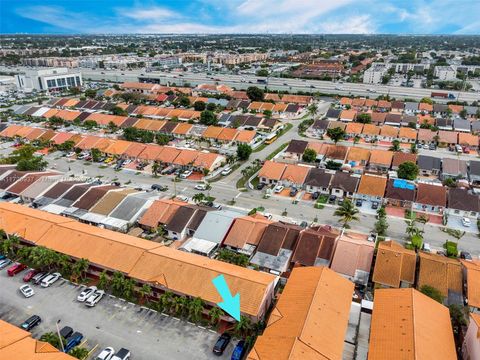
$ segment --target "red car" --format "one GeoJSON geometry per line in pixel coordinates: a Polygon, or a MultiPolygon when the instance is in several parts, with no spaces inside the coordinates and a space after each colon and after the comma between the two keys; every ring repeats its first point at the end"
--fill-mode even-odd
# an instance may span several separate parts
{"type": "Polygon", "coordinates": [[[27,266],[23,264],[19,263],[16,263],[10,267],[7,271],[8,276],[13,276],[19,273],[25,269],[27,268],[27,266]]]}
{"type": "Polygon", "coordinates": [[[29,282],[35,275],[39,273],[39,271],[34,269],[31,269],[24,275],[23,280],[25,282],[29,282]]]}

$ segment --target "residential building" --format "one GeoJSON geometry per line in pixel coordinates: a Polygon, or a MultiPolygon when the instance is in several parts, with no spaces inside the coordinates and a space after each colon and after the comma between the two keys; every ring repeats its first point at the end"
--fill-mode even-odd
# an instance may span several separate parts
{"type": "Polygon", "coordinates": [[[330,194],[330,184],[331,180],[335,173],[335,172],[330,171],[322,169],[315,168],[311,168],[306,178],[304,183],[305,189],[308,193],[313,193],[317,192],[321,194],[330,194]]]}
{"type": "Polygon", "coordinates": [[[388,70],[388,66],[382,63],[373,63],[371,67],[369,69],[365,70],[363,77],[363,83],[370,84],[378,84],[382,83],[382,81],[383,77],[387,74],[388,70]]]}
{"type": "Polygon", "coordinates": [[[291,159],[295,161],[300,161],[302,158],[303,154],[306,149],[308,145],[308,141],[298,140],[292,140],[284,151],[283,156],[285,158],[291,159]]]}
{"type": "Polygon", "coordinates": [[[336,241],[338,234],[331,231],[322,231],[322,229],[316,229],[310,228],[301,232],[298,240],[296,248],[291,259],[291,262],[294,267],[303,266],[329,266],[333,257],[336,241]]]}
{"type": "Polygon", "coordinates": [[[355,120],[357,113],[357,111],[353,110],[342,110],[340,114],[339,120],[343,122],[352,122],[355,120]]]}
{"type": "Polygon", "coordinates": [[[386,150],[372,149],[370,152],[370,157],[368,165],[368,169],[371,171],[382,172],[387,172],[390,168],[392,163],[393,157],[393,152],[386,150]]]}
{"type": "Polygon", "coordinates": [[[477,258],[472,260],[461,260],[464,278],[464,287],[466,298],[466,303],[470,307],[470,311],[474,312],[478,314],[480,311],[480,262],[477,258]]]}
{"type": "Polygon", "coordinates": [[[432,176],[436,177],[440,174],[441,168],[441,159],[437,157],[430,156],[424,155],[419,155],[417,159],[417,165],[419,169],[419,176],[427,176],[425,177],[432,176]]]}
{"type": "Polygon", "coordinates": [[[66,68],[48,68],[50,69],[27,70],[23,73],[16,75],[15,76],[17,88],[27,92],[34,90],[38,91],[55,92],[64,90],[75,87],[81,87],[83,84],[82,75],[80,71],[73,71],[66,68]]]}
{"type": "Polygon", "coordinates": [[[426,144],[428,145],[437,142],[435,141],[437,133],[429,129],[424,129],[420,128],[419,130],[418,128],[417,138],[418,142],[422,144],[426,144]]]}
{"type": "Polygon", "coordinates": [[[470,192],[466,189],[462,188],[450,188],[448,192],[448,214],[459,216],[471,218],[475,224],[480,212],[480,200],[479,196],[475,194],[470,192]]]}
{"type": "Polygon", "coordinates": [[[459,179],[466,179],[468,175],[467,164],[465,160],[456,159],[452,158],[442,158],[442,171],[441,178],[444,180],[448,178],[459,179]]]}
{"type": "Polygon", "coordinates": [[[287,164],[283,173],[281,177],[281,184],[287,187],[291,187],[302,188],[304,184],[306,178],[311,168],[312,167],[306,166],[290,164],[287,164]]]}
{"type": "Polygon", "coordinates": [[[374,201],[381,202],[384,196],[386,187],[387,179],[386,177],[379,176],[375,175],[365,174],[361,177],[357,191],[354,198],[369,201],[374,201]]]}
{"type": "Polygon", "coordinates": [[[415,198],[415,184],[401,179],[389,179],[387,183],[385,194],[385,205],[390,206],[398,207],[407,209],[411,209],[413,205],[415,198]]]}
{"type": "Polygon", "coordinates": [[[352,283],[324,267],[300,267],[293,270],[278,302],[272,311],[266,327],[255,343],[247,358],[249,360],[311,359],[309,360],[342,359],[345,347],[345,341],[351,305],[351,298],[354,287],[352,283]]]}
{"type": "Polygon", "coordinates": [[[369,350],[368,355],[368,360],[403,359],[428,359],[449,360],[457,358],[451,322],[448,308],[416,290],[412,288],[408,289],[376,289],[371,321],[369,350]]]}
{"type": "Polygon", "coordinates": [[[471,183],[476,184],[480,182],[480,161],[477,161],[471,160],[469,164],[469,178],[471,183]]]}
{"type": "Polygon", "coordinates": [[[406,248],[393,240],[379,242],[378,246],[372,281],[378,286],[390,288],[404,288],[413,286],[415,281],[416,261],[416,252],[413,250],[404,249],[406,248]]]}
{"type": "Polygon", "coordinates": [[[348,198],[352,199],[357,190],[358,184],[360,180],[360,176],[351,174],[347,172],[337,171],[334,175],[330,182],[331,194],[336,196],[341,199],[348,198]]]}
{"type": "Polygon", "coordinates": [[[231,228],[224,240],[222,245],[227,248],[249,256],[251,256],[258,245],[268,225],[273,223],[260,214],[254,214],[256,215],[236,218],[233,223],[231,228]]]}
{"type": "Polygon", "coordinates": [[[416,164],[417,160],[417,155],[415,154],[409,153],[405,153],[400,151],[398,152],[394,152],[392,160],[392,164],[391,169],[394,170],[398,170],[399,167],[402,163],[409,162],[416,164]]]}
{"type": "Polygon", "coordinates": [[[266,160],[259,173],[259,181],[269,185],[273,184],[277,184],[282,178],[282,176],[286,168],[286,164],[272,161],[270,160],[266,160]]]}
{"type": "Polygon", "coordinates": [[[415,202],[413,206],[415,210],[436,214],[443,214],[445,208],[447,203],[446,189],[443,185],[439,184],[419,182],[417,185],[417,190],[415,202]]]}
{"type": "Polygon", "coordinates": [[[470,313],[469,325],[468,326],[467,331],[464,337],[464,341],[462,347],[462,358],[465,360],[472,360],[480,358],[480,339],[478,334],[480,333],[480,314],[476,313],[470,313]]]}
{"type": "Polygon", "coordinates": [[[346,160],[348,167],[353,173],[362,174],[370,158],[370,150],[364,148],[356,147],[351,147],[348,152],[346,160]]]}

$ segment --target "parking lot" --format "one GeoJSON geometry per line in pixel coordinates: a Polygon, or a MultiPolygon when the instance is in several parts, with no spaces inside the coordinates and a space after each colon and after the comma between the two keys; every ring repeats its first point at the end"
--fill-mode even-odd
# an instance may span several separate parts
{"type": "Polygon", "coordinates": [[[174,318],[107,295],[94,308],[90,308],[76,301],[77,295],[81,292],[81,288],[61,278],[50,289],[32,285],[36,295],[27,299],[22,296],[18,289],[23,283],[22,278],[25,271],[12,278],[8,277],[5,268],[0,273],[0,319],[15,325],[19,325],[30,316],[36,314],[42,318],[42,323],[33,329],[32,334],[34,338],[38,338],[45,332],[55,331],[56,320],[61,320],[60,327],[69,326],[84,335],[85,347],[95,349],[89,358],[94,358],[104,347],[111,346],[116,350],[125,347],[131,351],[132,359],[173,359],[177,360],[206,359],[229,359],[237,341],[232,341],[221,357],[214,355],[212,349],[219,335],[213,331],[196,326],[185,321],[174,318]]]}

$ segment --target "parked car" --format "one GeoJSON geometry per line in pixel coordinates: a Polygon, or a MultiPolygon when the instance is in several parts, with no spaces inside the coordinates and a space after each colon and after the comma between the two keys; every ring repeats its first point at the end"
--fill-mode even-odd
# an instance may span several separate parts
{"type": "Polygon", "coordinates": [[[163,185],[157,184],[152,184],[151,187],[152,190],[163,191],[161,192],[166,191],[168,190],[168,187],[163,185]]]}
{"type": "Polygon", "coordinates": [[[26,284],[24,285],[22,285],[19,289],[22,294],[25,298],[28,298],[34,295],[35,294],[33,290],[30,286],[31,285],[26,284]]]}
{"type": "Polygon", "coordinates": [[[112,347],[108,347],[104,349],[100,352],[100,354],[94,359],[97,360],[111,360],[114,355],[115,351],[112,347]]]}
{"type": "Polygon", "coordinates": [[[41,319],[40,316],[36,315],[33,315],[24,321],[20,326],[23,329],[29,331],[41,323],[41,319]]]}
{"type": "Polygon", "coordinates": [[[244,340],[240,340],[235,347],[231,357],[231,360],[242,360],[247,350],[247,348],[246,344],[244,340]]]}
{"type": "Polygon", "coordinates": [[[320,194],[319,192],[314,192],[312,195],[312,200],[317,200],[319,198],[320,194]]]}
{"type": "Polygon", "coordinates": [[[228,345],[231,339],[231,335],[227,333],[223,333],[217,340],[213,348],[213,353],[218,356],[221,356],[228,345]]]}
{"type": "Polygon", "coordinates": [[[32,283],[35,285],[40,285],[43,279],[50,275],[50,273],[46,272],[40,272],[32,278],[32,283]]]}
{"type": "Polygon", "coordinates": [[[430,144],[429,146],[429,150],[435,150],[436,149],[436,145],[434,144],[430,144]]]}
{"type": "Polygon", "coordinates": [[[335,203],[337,198],[336,195],[330,195],[328,199],[328,203],[333,204],[335,203]]]}
{"type": "Polygon", "coordinates": [[[295,187],[292,187],[290,190],[289,196],[290,195],[292,197],[297,195],[298,191],[299,190],[295,187]]]}
{"type": "Polygon", "coordinates": [[[0,270],[3,269],[11,264],[13,262],[9,259],[8,259],[4,258],[6,259],[0,260],[0,270]]]}
{"type": "Polygon", "coordinates": [[[471,225],[471,220],[468,218],[464,217],[460,220],[462,221],[462,225],[465,227],[470,227],[471,225]]]}
{"type": "Polygon", "coordinates": [[[280,185],[276,185],[278,186],[275,186],[274,191],[276,193],[280,193],[284,190],[284,186],[280,185]]]}
{"type": "Polygon", "coordinates": [[[129,360],[131,355],[129,350],[124,348],[121,348],[112,358],[112,360],[129,360]]]}
{"type": "Polygon", "coordinates": [[[188,202],[189,200],[190,199],[186,196],[180,195],[176,197],[178,198],[177,199],[181,200],[179,201],[188,202]]]}
{"type": "Polygon", "coordinates": [[[225,167],[221,173],[222,177],[223,176],[229,175],[232,171],[232,168],[230,167],[226,167],[226,169],[225,167]]]}
{"type": "Polygon", "coordinates": [[[193,187],[197,190],[203,191],[207,189],[207,185],[205,184],[198,184],[193,187]]]}
{"type": "Polygon", "coordinates": [[[54,273],[48,276],[41,281],[41,286],[44,287],[48,287],[55,283],[61,276],[61,274],[57,272],[58,273],[54,273]]]}
{"type": "Polygon", "coordinates": [[[79,332],[74,332],[71,336],[66,339],[66,344],[64,349],[66,353],[67,353],[75,347],[78,346],[81,342],[83,338],[83,334],[82,334],[79,332]]]}
{"type": "Polygon", "coordinates": [[[60,331],[60,336],[64,338],[65,339],[69,338],[73,333],[73,329],[72,328],[68,326],[64,326],[60,331]]]}
{"type": "Polygon", "coordinates": [[[466,251],[461,251],[460,254],[460,258],[468,261],[472,261],[472,257],[470,253],[466,251]]]}
{"type": "Polygon", "coordinates": [[[458,153],[463,153],[463,151],[462,146],[458,145],[455,145],[455,151],[458,153]]]}
{"type": "Polygon", "coordinates": [[[375,201],[373,201],[371,207],[371,208],[375,210],[378,209],[379,205],[379,202],[375,201]]]}
{"type": "Polygon", "coordinates": [[[89,298],[97,289],[97,287],[95,286],[91,286],[89,287],[84,289],[77,297],[77,301],[82,302],[83,302],[89,298]]]}
{"type": "Polygon", "coordinates": [[[192,175],[193,172],[190,170],[188,170],[180,174],[180,178],[185,179],[186,179],[191,175],[192,175]]]}
{"type": "Polygon", "coordinates": [[[30,282],[34,276],[38,274],[39,272],[39,270],[33,269],[29,269],[25,275],[24,274],[23,281],[26,282],[30,282]]]}
{"type": "Polygon", "coordinates": [[[93,307],[101,300],[105,293],[103,290],[96,290],[94,293],[89,296],[85,302],[85,305],[91,307],[93,307]]]}
{"type": "Polygon", "coordinates": [[[19,273],[27,268],[27,266],[18,262],[15,262],[11,267],[7,269],[7,275],[11,277],[19,273]]]}

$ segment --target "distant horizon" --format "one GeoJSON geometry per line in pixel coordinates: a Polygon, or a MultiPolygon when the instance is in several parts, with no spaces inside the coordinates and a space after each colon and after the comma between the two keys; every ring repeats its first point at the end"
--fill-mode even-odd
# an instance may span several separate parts
{"type": "Polygon", "coordinates": [[[355,35],[480,35],[480,1],[462,0],[363,0],[338,0],[334,2],[322,0],[231,0],[227,1],[213,0],[104,0],[100,1],[94,0],[50,0],[42,2],[35,0],[3,0],[0,15],[0,34],[5,35],[145,35],[205,35],[209,34],[224,35],[332,35],[340,34],[355,35]]]}
{"type": "Polygon", "coordinates": [[[424,34],[402,33],[377,33],[373,34],[369,33],[362,34],[352,33],[353,34],[345,33],[25,33],[20,32],[16,33],[0,33],[0,36],[14,36],[18,35],[27,36],[94,36],[167,36],[359,36],[357,37],[366,36],[370,37],[381,36],[390,36],[423,37],[480,37],[480,34],[449,34],[445,33],[441,34],[424,34]]]}

